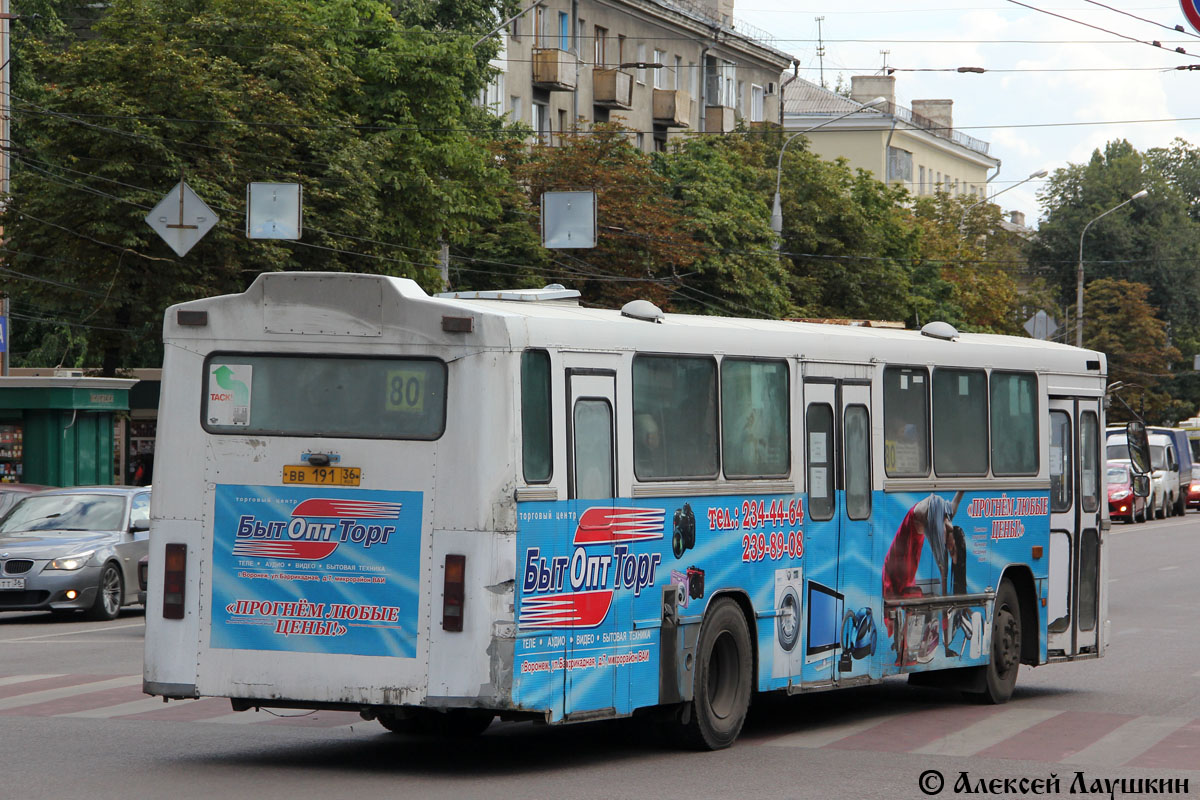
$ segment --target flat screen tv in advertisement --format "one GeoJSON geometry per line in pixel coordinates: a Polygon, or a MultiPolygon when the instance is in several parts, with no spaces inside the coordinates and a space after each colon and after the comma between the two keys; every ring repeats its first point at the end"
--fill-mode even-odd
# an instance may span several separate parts
{"type": "Polygon", "coordinates": [[[807,606],[808,634],[805,661],[811,663],[828,659],[837,654],[841,646],[841,626],[843,614],[843,595],[835,590],[813,581],[808,581],[807,606]]]}
{"type": "Polygon", "coordinates": [[[422,493],[297,486],[216,485],[213,531],[213,577],[210,646],[216,648],[331,653],[412,658],[416,655],[420,573],[422,493]]]}

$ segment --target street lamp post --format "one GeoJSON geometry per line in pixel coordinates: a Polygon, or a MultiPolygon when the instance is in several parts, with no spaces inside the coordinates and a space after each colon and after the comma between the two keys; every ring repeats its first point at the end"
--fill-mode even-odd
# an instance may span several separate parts
{"type": "Polygon", "coordinates": [[[1076,323],[1076,347],[1083,347],[1083,313],[1084,279],[1083,244],[1087,230],[1093,223],[1132,202],[1147,196],[1148,191],[1143,189],[1126,200],[1102,213],[1088,222],[1084,227],[1080,235],[1077,274],[1076,323]]]}
{"type": "Polygon", "coordinates": [[[1031,174],[1026,178],[1013,184],[1010,186],[995,193],[989,198],[987,197],[965,208],[960,221],[959,229],[962,230],[965,225],[966,217],[970,210],[980,205],[993,201],[994,198],[1005,192],[1015,188],[1031,180],[1045,177],[1049,173],[1044,168],[1031,174]]]}
{"type": "Polygon", "coordinates": [[[777,167],[777,184],[774,196],[771,220],[771,227],[776,236],[773,246],[775,250],[779,249],[783,223],[780,191],[781,187],[782,161],[785,150],[792,140],[802,135],[852,115],[866,108],[874,108],[888,103],[887,99],[881,96],[874,98],[857,108],[790,135],[785,141],[780,151],[777,167]]]}

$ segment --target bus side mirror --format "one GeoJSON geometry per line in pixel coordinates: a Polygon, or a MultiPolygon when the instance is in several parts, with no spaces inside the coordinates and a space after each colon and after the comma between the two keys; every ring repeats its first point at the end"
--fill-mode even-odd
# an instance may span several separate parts
{"type": "Polygon", "coordinates": [[[1137,474],[1144,475],[1150,472],[1151,466],[1150,452],[1144,423],[1137,421],[1127,423],[1126,434],[1131,464],[1137,474]]]}
{"type": "Polygon", "coordinates": [[[1139,497],[1147,497],[1149,494],[1149,489],[1150,485],[1149,476],[1145,474],[1137,474],[1132,476],[1132,486],[1134,494],[1139,497]]]}

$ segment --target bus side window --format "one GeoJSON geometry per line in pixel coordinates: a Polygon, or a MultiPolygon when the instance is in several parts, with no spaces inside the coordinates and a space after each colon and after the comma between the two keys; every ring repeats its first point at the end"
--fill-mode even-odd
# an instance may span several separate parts
{"type": "Polygon", "coordinates": [[[990,395],[992,470],[996,476],[1036,475],[1038,471],[1038,421],[1036,395],[1036,376],[1030,374],[997,372],[991,374],[990,395]]]}
{"type": "Polygon", "coordinates": [[[1099,506],[1100,490],[1098,454],[1099,444],[1099,427],[1096,415],[1091,412],[1085,412],[1080,415],[1079,426],[1081,473],[1080,487],[1082,508],[1084,512],[1095,512],[1099,506]]]}
{"type": "Polygon", "coordinates": [[[696,478],[714,478],[719,474],[718,433],[717,365],[714,358],[697,356],[653,356],[639,355],[634,357],[632,374],[635,435],[633,445],[635,475],[639,481],[696,478]]]}
{"type": "Polygon", "coordinates": [[[809,405],[806,415],[806,426],[808,454],[808,489],[811,520],[830,520],[834,513],[834,481],[833,464],[835,444],[833,426],[834,417],[831,406],[824,403],[814,403],[809,405]]]}
{"type": "Polygon", "coordinates": [[[540,483],[549,481],[552,474],[551,385],[549,354],[543,350],[528,350],[522,353],[521,368],[521,407],[523,476],[527,483],[540,483]]]}
{"type": "Polygon", "coordinates": [[[731,478],[778,477],[787,475],[790,462],[788,424],[788,368],[785,361],[760,361],[726,358],[721,365],[722,449],[725,476],[731,478]]]}
{"type": "Polygon", "coordinates": [[[923,368],[887,367],[884,371],[883,409],[885,433],[884,458],[886,474],[891,477],[926,477],[929,473],[929,400],[927,374],[923,368]]]}
{"type": "Polygon", "coordinates": [[[987,408],[987,382],[984,370],[971,370],[936,368],[933,377],[933,423],[934,469],[939,476],[954,475],[987,475],[989,459],[987,408]]]}
{"type": "Polygon", "coordinates": [[[1072,506],[1072,441],[1070,432],[1071,426],[1069,413],[1061,411],[1052,411],[1050,415],[1051,438],[1050,447],[1050,488],[1051,510],[1056,513],[1070,511],[1072,506]]]}

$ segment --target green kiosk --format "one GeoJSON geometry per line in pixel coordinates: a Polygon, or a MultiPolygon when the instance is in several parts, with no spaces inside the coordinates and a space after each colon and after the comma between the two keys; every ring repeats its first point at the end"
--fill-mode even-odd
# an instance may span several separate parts
{"type": "Polygon", "coordinates": [[[114,414],[128,411],[130,389],[137,381],[130,379],[79,377],[0,377],[0,481],[62,486],[113,484],[116,475],[114,429],[114,414]]]}

